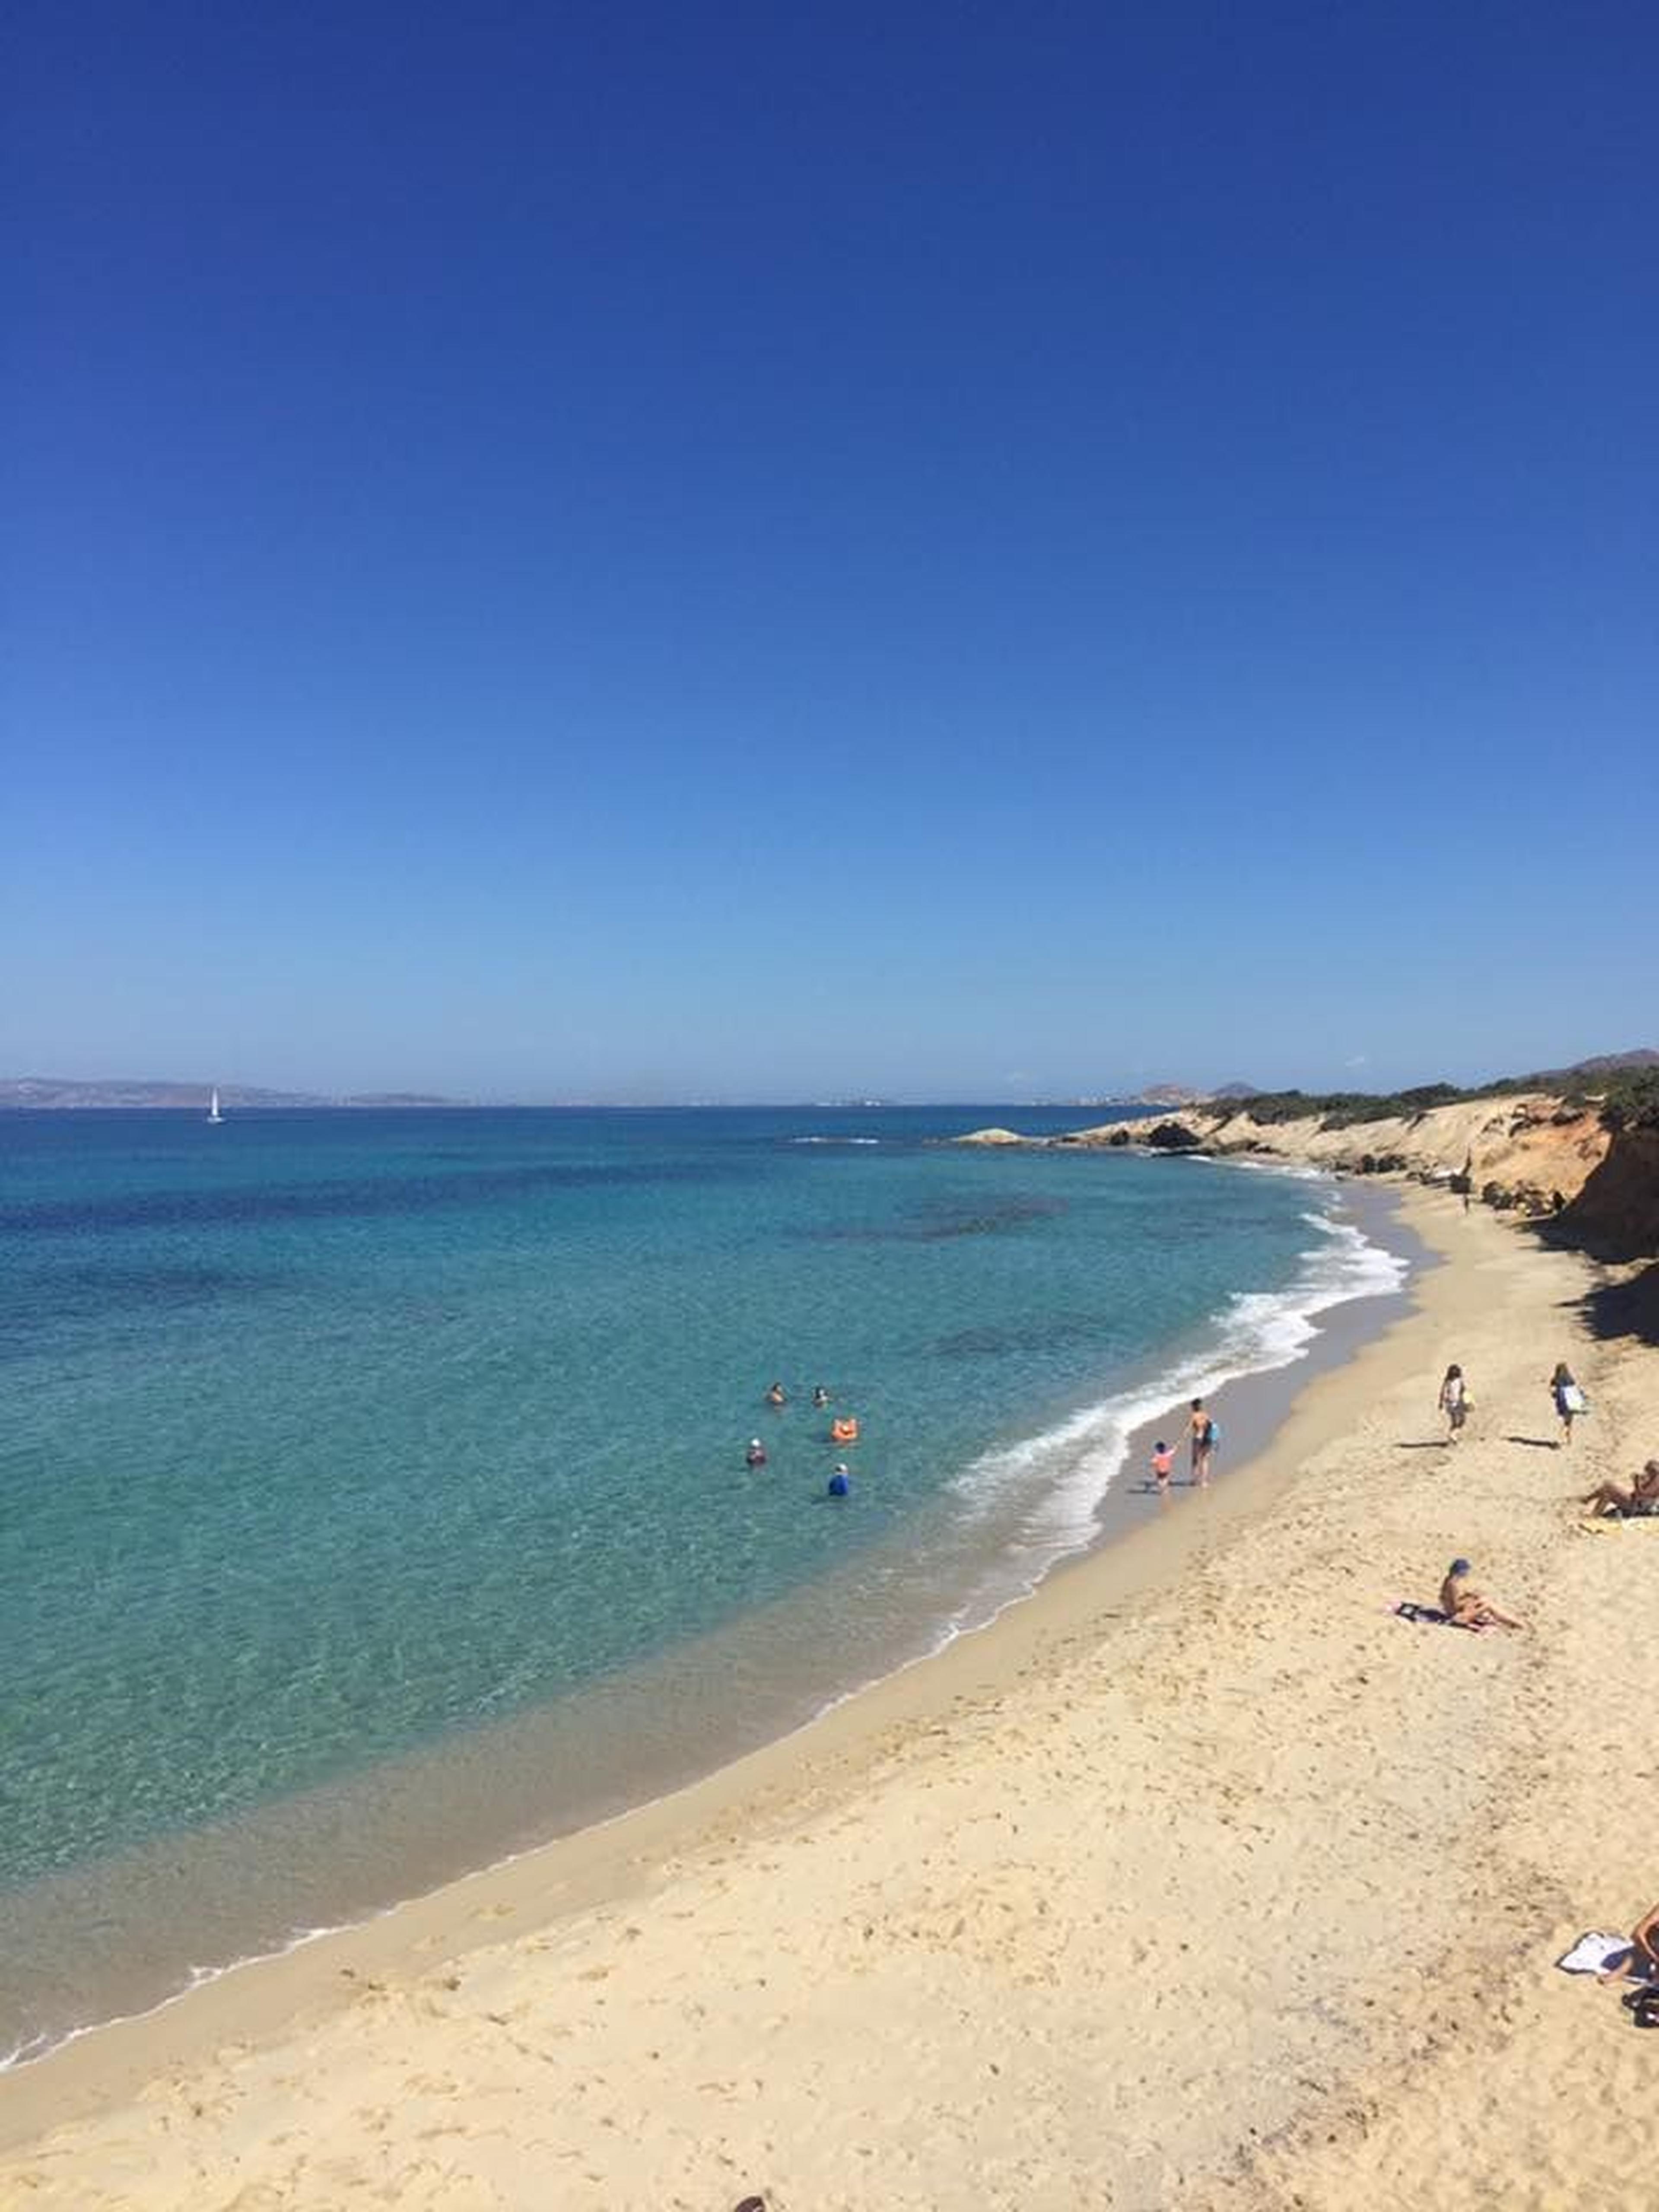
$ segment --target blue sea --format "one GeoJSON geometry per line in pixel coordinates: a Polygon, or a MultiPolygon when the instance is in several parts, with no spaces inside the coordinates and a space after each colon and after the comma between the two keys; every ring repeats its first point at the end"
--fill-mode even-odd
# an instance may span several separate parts
{"type": "Polygon", "coordinates": [[[13,1114],[0,1119],[1,1595],[7,1657],[0,1775],[0,2057],[27,2057],[86,2026],[675,1785],[994,1613],[1097,1535],[1133,1429],[1192,1392],[1297,1358],[1328,1307],[1395,1289],[1403,1264],[1357,1227],[1333,1182],[1131,1152],[989,1152],[936,1140],[995,1121],[1037,1133],[1091,1117],[986,1108],[241,1113],[216,1128],[191,1113],[13,1114]],[[838,1450],[808,1397],[821,1382],[862,1434],[838,1450]],[[825,1495],[837,1459],[853,1468],[850,1498],[825,1495]]]}

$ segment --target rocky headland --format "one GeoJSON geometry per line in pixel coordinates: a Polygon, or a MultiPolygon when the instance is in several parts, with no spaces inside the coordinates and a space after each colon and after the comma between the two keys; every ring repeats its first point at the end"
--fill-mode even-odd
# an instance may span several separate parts
{"type": "Polygon", "coordinates": [[[1652,1108],[1633,1111],[1602,1096],[1540,1089],[1491,1093],[1405,1111],[1387,1110],[1395,1102],[1380,1101],[1375,1115],[1351,1100],[1337,1109],[1312,1099],[1306,1112],[1285,1114],[1281,1105],[1258,1112],[1252,1100],[1218,1099],[1041,1139],[1022,1139],[1006,1128],[972,1133],[962,1143],[997,1146],[1022,1141],[1066,1149],[1143,1147],[1226,1158],[1254,1156],[1355,1175],[1399,1176],[1462,1192],[1470,1202],[1550,1222],[1565,1240],[1606,1259],[1625,1260],[1659,1253],[1659,1116],[1652,1108]]]}

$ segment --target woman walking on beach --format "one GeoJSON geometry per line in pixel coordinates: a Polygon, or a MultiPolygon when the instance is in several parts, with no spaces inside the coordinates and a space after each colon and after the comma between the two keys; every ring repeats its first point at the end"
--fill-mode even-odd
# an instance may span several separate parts
{"type": "Polygon", "coordinates": [[[1583,1395],[1567,1363],[1558,1362],[1548,1385],[1557,1415],[1562,1425],[1564,1443],[1571,1444],[1574,1417],[1584,1409],[1583,1395]]]}
{"type": "Polygon", "coordinates": [[[1464,1377],[1460,1365],[1452,1363],[1448,1368],[1441,1387],[1437,1402],[1438,1407],[1446,1416],[1449,1425],[1448,1443],[1455,1443],[1463,1427],[1469,1405],[1464,1377]]]}

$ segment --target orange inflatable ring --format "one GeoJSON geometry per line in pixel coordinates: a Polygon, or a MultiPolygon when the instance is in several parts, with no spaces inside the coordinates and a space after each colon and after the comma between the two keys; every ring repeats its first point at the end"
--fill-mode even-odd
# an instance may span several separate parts
{"type": "Polygon", "coordinates": [[[858,1419],[850,1417],[835,1419],[830,1426],[830,1440],[837,1443],[849,1443],[858,1441],[860,1431],[858,1419]]]}

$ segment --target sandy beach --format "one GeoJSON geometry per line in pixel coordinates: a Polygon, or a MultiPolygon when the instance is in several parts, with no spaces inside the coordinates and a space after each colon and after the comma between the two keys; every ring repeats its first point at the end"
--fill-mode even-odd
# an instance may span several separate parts
{"type": "Polygon", "coordinates": [[[994,1625],[679,1796],[220,1983],[0,2080],[0,2205],[249,2212],[389,2204],[452,2212],[633,2207],[725,2212],[752,2193],[775,2212],[983,2207],[1632,2207],[1651,2202],[1659,2144],[1654,2047],[1612,1992],[1553,1964],[1583,1929],[1625,1928],[1659,1894],[1655,1732],[1638,1661],[1659,1594],[1659,1522],[1590,1528],[1572,1495],[1659,1450],[1651,1348],[1587,1335],[1580,1306],[1593,1270],[1490,1214],[1413,1188],[1406,1218],[1441,1255],[1406,1320],[1304,1389],[1266,1453],[1207,1492],[1147,1504],[1145,1531],[1063,1572],[994,1625]],[[1528,1632],[1473,1635],[1391,1618],[1395,1598],[1430,1601],[1455,1553],[1528,1632]],[[1544,1382],[1557,1358],[1571,1360],[1594,1406],[1569,1449],[1559,1449],[1544,1382]],[[1445,1446],[1435,1392],[1455,1358],[1474,1405],[1464,1442],[1445,1446]]]}

